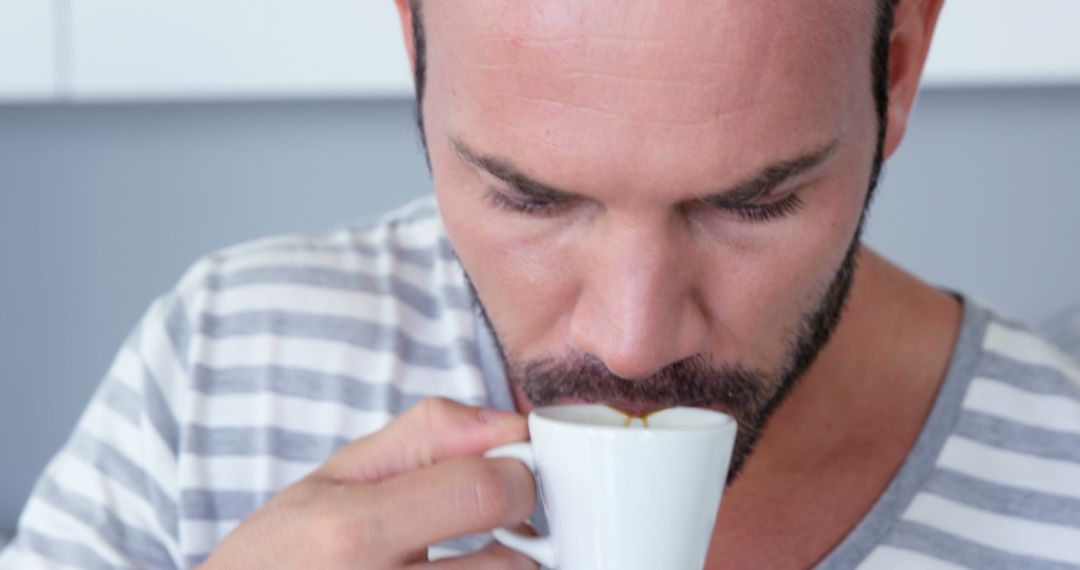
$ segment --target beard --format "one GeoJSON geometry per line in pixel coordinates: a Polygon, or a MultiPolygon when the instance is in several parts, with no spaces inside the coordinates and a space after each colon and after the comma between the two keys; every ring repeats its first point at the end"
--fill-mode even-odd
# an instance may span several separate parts
{"type": "Polygon", "coordinates": [[[481,316],[494,334],[498,350],[511,383],[520,388],[534,406],[547,406],[569,399],[649,409],[684,406],[718,409],[732,416],[738,427],[727,479],[728,486],[737,478],[769,420],[825,346],[839,323],[853,283],[862,226],[861,222],[842,262],[818,303],[801,316],[797,326],[782,342],[786,351],[774,373],[732,365],[714,366],[701,354],[671,364],[644,379],[627,380],[610,372],[600,359],[587,354],[571,359],[544,358],[520,362],[510,359],[495,327],[483,306],[470,279],[468,284],[479,307],[481,316]]]}

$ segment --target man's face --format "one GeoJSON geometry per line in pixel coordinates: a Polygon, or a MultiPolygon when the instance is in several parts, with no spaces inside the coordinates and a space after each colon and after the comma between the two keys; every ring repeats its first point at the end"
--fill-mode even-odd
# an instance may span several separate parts
{"type": "Polygon", "coordinates": [[[638,412],[673,404],[704,405],[728,411],[740,419],[744,449],[778,395],[807,362],[806,350],[817,351],[846,290],[841,268],[849,266],[871,174],[878,130],[871,91],[870,61],[876,3],[864,0],[649,1],[623,2],[464,0],[424,4],[428,66],[423,112],[436,192],[449,236],[497,334],[512,379],[536,405],[554,401],[603,400],[638,412]]]}

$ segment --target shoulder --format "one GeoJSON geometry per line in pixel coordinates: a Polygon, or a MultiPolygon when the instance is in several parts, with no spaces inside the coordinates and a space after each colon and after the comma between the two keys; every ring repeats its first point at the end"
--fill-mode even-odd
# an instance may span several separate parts
{"type": "MultiPolygon", "coordinates": [[[[962,399],[960,414],[941,458],[943,466],[967,472],[976,478],[993,480],[1000,484],[1023,487],[1052,496],[1069,496],[1080,500],[1080,490],[1076,482],[1080,476],[1080,368],[1074,360],[1027,326],[987,311],[988,316],[981,344],[981,351],[962,399]]],[[[1074,507],[1080,510],[1080,501],[1074,507]]]]}
{"type": "Polygon", "coordinates": [[[1070,411],[1076,413],[1072,419],[1080,430],[1080,366],[1074,358],[1060,349],[1057,345],[1031,328],[1017,321],[990,313],[982,343],[982,353],[975,378],[995,381],[1021,395],[1047,397],[1046,403],[1057,402],[1071,402],[1078,406],[1070,411]]]}
{"type": "Polygon", "coordinates": [[[358,316],[370,307],[382,307],[382,313],[368,317],[384,321],[391,318],[408,326],[437,320],[456,311],[471,312],[472,303],[461,268],[445,236],[434,200],[427,197],[374,220],[347,225],[326,232],[268,237],[229,247],[208,255],[196,262],[180,281],[175,293],[193,310],[206,309],[218,313],[267,310],[286,311],[292,309],[329,315],[358,316]],[[395,310],[386,314],[387,306],[395,310]]]}
{"type": "Polygon", "coordinates": [[[464,274],[448,242],[433,198],[419,200],[370,222],[352,224],[322,233],[286,235],[261,239],[220,250],[201,259],[186,273],[170,298],[174,306],[169,312],[175,328],[190,335],[187,359],[201,371],[219,371],[240,365],[278,371],[285,369],[374,378],[377,383],[398,384],[475,369],[475,312],[464,274]]]}

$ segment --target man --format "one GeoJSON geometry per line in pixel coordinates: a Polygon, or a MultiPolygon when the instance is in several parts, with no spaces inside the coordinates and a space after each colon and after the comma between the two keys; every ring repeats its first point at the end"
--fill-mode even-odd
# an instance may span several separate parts
{"type": "Polygon", "coordinates": [[[514,460],[480,458],[485,449],[528,437],[523,414],[550,402],[599,401],[642,412],[675,404],[712,407],[733,414],[740,426],[733,466],[708,555],[708,568],[912,568],[1080,566],[1080,369],[1035,336],[965,297],[932,288],[861,245],[859,235],[882,161],[898,149],[942,0],[829,0],[570,2],[397,0],[417,81],[419,112],[438,202],[419,202],[376,223],[323,235],[268,240],[220,252],[195,265],[173,293],[156,302],[125,346],[71,439],[38,484],[1,567],[404,568],[530,568],[530,560],[487,541],[487,530],[520,524],[537,506],[531,475],[514,460]]]}

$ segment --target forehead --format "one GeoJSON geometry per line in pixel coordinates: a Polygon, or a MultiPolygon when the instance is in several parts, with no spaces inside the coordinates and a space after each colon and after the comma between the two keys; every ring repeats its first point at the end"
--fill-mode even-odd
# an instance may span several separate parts
{"type": "MultiPolygon", "coordinates": [[[[428,92],[448,129],[487,149],[496,148],[515,155],[541,155],[563,164],[595,162],[598,154],[646,169],[692,164],[715,171],[716,155],[735,161],[818,146],[827,138],[842,136],[854,97],[870,99],[870,52],[876,0],[656,0],[614,1],[546,0],[538,3],[507,0],[456,0],[452,2],[428,1],[423,8],[428,37],[428,92]]],[[[625,167],[626,176],[638,176],[625,167]]]]}

